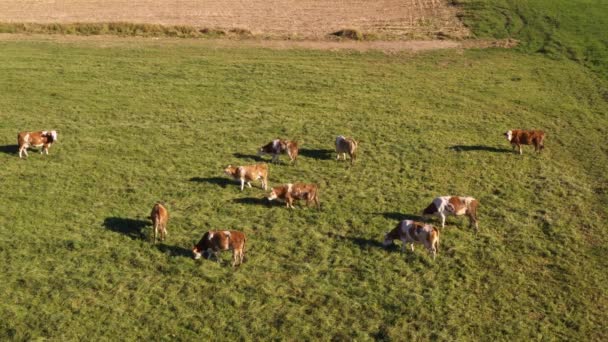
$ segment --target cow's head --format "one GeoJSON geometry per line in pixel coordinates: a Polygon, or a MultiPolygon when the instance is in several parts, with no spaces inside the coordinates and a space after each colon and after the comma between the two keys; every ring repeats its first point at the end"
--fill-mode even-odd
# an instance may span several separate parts
{"type": "Polygon", "coordinates": [[[56,142],[58,137],[57,133],[58,132],[54,130],[52,131],[43,131],[43,135],[47,137],[50,141],[51,142],[56,142]]]}
{"type": "Polygon", "coordinates": [[[422,213],[423,217],[425,215],[432,215],[437,213],[438,211],[438,209],[434,202],[432,203],[424,209],[422,213]]]}
{"type": "Polygon", "coordinates": [[[262,146],[258,149],[258,155],[260,156],[266,154],[270,154],[274,152],[273,150],[274,144],[275,146],[274,142],[271,142],[267,144],[262,146]]]}
{"type": "Polygon", "coordinates": [[[271,201],[275,199],[279,197],[278,196],[276,189],[272,189],[272,190],[268,196],[267,198],[270,202],[271,201]]]}
{"type": "Polygon", "coordinates": [[[509,142],[511,141],[512,137],[512,131],[510,130],[506,132],[505,131],[504,135],[509,142]]]}
{"type": "Polygon", "coordinates": [[[385,247],[387,247],[393,244],[393,238],[391,238],[391,233],[389,232],[387,232],[384,237],[384,240],[382,244],[385,247]]]}
{"type": "Polygon", "coordinates": [[[193,258],[196,260],[201,258],[203,255],[203,251],[197,246],[193,246],[192,250],[193,254],[193,258]]]}
{"type": "Polygon", "coordinates": [[[237,167],[229,165],[224,169],[224,173],[231,176],[235,174],[237,169],[237,167]]]}

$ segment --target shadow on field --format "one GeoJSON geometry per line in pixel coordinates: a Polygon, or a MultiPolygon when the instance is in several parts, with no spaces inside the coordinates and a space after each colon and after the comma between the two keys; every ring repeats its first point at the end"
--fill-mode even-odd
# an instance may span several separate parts
{"type": "Polygon", "coordinates": [[[231,200],[235,203],[241,204],[256,205],[261,205],[265,206],[270,207],[274,205],[278,205],[282,204],[276,201],[270,201],[265,197],[260,197],[262,198],[256,197],[249,197],[245,198],[239,198],[231,200]]]}
{"type": "Polygon", "coordinates": [[[372,214],[379,215],[381,215],[388,219],[400,221],[405,220],[424,221],[424,219],[422,216],[407,214],[405,214],[397,212],[376,212],[372,214]]]}
{"type": "Polygon", "coordinates": [[[498,153],[509,153],[512,151],[506,148],[500,148],[488,146],[478,145],[453,145],[455,146],[450,146],[449,149],[452,150],[459,152],[464,151],[464,152],[477,151],[495,152],[498,153]]]}
{"type": "Polygon", "coordinates": [[[3,145],[1,146],[0,147],[0,152],[8,154],[17,154],[18,152],[18,145],[3,145]]]}
{"type": "Polygon", "coordinates": [[[145,237],[142,231],[143,228],[151,224],[151,222],[142,220],[125,218],[115,217],[109,217],[104,220],[104,224],[105,228],[115,232],[121,233],[133,239],[144,239],[145,237]]]}
{"type": "Polygon", "coordinates": [[[175,246],[167,245],[162,243],[157,245],[156,244],[156,248],[163,253],[168,254],[173,257],[192,257],[192,251],[186,248],[184,248],[179,246],[175,246]]]}
{"type": "Polygon", "coordinates": [[[390,246],[386,247],[383,246],[382,241],[363,238],[346,236],[332,233],[327,233],[328,237],[333,238],[337,240],[347,240],[357,245],[362,249],[369,249],[370,247],[386,249],[389,250],[398,249],[398,247],[394,244],[390,246]]]}
{"type": "Polygon", "coordinates": [[[300,149],[299,152],[300,155],[310,158],[325,160],[329,160],[334,159],[333,153],[336,151],[329,149],[300,149]]]}
{"type": "Polygon", "coordinates": [[[251,154],[234,153],[233,156],[240,159],[251,159],[257,162],[264,162],[265,160],[261,157],[257,155],[251,154]]]}
{"type": "Polygon", "coordinates": [[[237,184],[236,182],[232,182],[232,181],[226,178],[222,177],[209,177],[205,178],[199,177],[194,177],[189,179],[190,181],[194,182],[207,183],[214,184],[220,186],[224,188],[232,183],[237,184]]]}

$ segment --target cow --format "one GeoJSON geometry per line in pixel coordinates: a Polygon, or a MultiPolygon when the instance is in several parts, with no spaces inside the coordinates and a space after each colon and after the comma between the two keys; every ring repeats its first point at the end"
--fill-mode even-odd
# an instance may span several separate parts
{"type": "Polygon", "coordinates": [[[167,224],[169,216],[167,209],[160,203],[156,203],[153,208],[149,218],[153,221],[154,237],[154,242],[156,244],[157,236],[161,242],[166,239],[167,233],[167,224]]]}
{"type": "Polygon", "coordinates": [[[430,205],[423,210],[422,214],[423,216],[432,215],[437,215],[441,217],[442,223],[442,228],[445,228],[446,215],[453,215],[458,216],[465,215],[469,216],[470,226],[474,225],[476,230],[478,230],[477,210],[479,203],[475,198],[471,197],[449,196],[442,196],[434,199],[430,205]]]}
{"type": "Polygon", "coordinates": [[[19,156],[21,159],[24,153],[27,158],[28,156],[27,150],[30,146],[37,147],[42,147],[40,152],[42,155],[43,152],[48,155],[48,150],[54,142],[56,142],[58,138],[56,130],[51,130],[53,131],[20,132],[17,137],[19,149],[19,156]]]}
{"type": "Polygon", "coordinates": [[[539,153],[544,149],[544,143],[545,135],[544,131],[540,130],[510,130],[504,133],[504,135],[511,144],[514,150],[517,147],[521,156],[522,152],[522,145],[533,145],[536,151],[539,153]]]}
{"type": "Polygon", "coordinates": [[[242,264],[244,259],[246,238],[245,234],[239,231],[231,230],[212,230],[205,233],[197,244],[192,249],[194,259],[198,259],[205,254],[207,259],[213,256],[217,258],[217,253],[222,251],[233,250],[233,260],[232,267],[242,264]]]}
{"type": "Polygon", "coordinates": [[[287,153],[290,159],[291,163],[295,164],[299,153],[299,149],[298,142],[284,139],[276,139],[259,148],[258,155],[271,154],[272,156],[271,162],[275,162],[275,163],[279,161],[279,155],[283,153],[287,153]]]}
{"type": "Polygon", "coordinates": [[[356,158],[356,152],[358,145],[357,141],[349,137],[345,137],[341,135],[336,138],[335,144],[337,156],[336,160],[340,160],[340,155],[342,154],[344,160],[346,160],[346,154],[349,154],[351,164],[353,164],[356,158]]]}
{"type": "Polygon", "coordinates": [[[225,168],[224,173],[232,177],[232,178],[240,180],[241,184],[241,191],[243,191],[245,183],[251,188],[251,181],[260,179],[263,190],[267,190],[268,178],[268,165],[264,163],[259,164],[250,165],[244,166],[235,166],[229,165],[225,168]]]}
{"type": "Polygon", "coordinates": [[[320,208],[320,204],[318,198],[318,186],[314,184],[297,183],[293,184],[289,183],[281,186],[273,187],[267,199],[271,201],[278,198],[284,200],[288,208],[294,208],[293,201],[296,200],[305,199],[308,207],[313,202],[319,210],[320,208]]]}
{"type": "Polygon", "coordinates": [[[439,248],[439,233],[438,229],[431,225],[410,220],[403,220],[392,230],[385,235],[383,245],[386,247],[392,244],[394,240],[402,240],[402,250],[404,253],[407,243],[410,243],[411,249],[414,252],[414,243],[419,243],[423,244],[432,256],[434,261],[439,248]]]}

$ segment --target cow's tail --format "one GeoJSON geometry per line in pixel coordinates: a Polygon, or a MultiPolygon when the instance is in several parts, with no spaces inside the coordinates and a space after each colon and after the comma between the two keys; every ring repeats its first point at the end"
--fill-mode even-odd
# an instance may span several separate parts
{"type": "Polygon", "coordinates": [[[435,259],[436,255],[439,251],[439,236],[440,234],[438,229],[434,227],[431,233],[431,251],[433,258],[434,259],[435,259]]]}

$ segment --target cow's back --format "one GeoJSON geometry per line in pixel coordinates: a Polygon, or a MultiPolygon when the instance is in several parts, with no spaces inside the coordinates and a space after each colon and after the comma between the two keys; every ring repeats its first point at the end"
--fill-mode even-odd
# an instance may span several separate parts
{"type": "Polygon", "coordinates": [[[156,203],[153,208],[151,215],[151,217],[154,223],[166,224],[166,223],[168,219],[168,212],[166,208],[161,204],[160,203],[156,203]]]}

